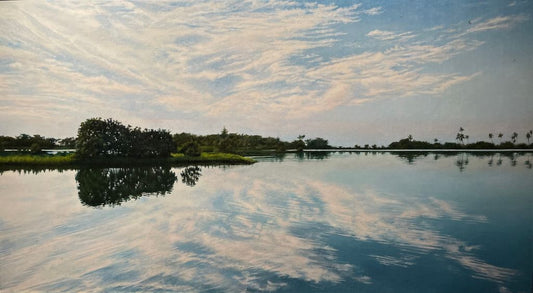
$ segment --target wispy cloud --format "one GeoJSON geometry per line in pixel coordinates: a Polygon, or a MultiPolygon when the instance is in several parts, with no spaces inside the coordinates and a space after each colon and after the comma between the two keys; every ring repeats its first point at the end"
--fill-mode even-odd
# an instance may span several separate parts
{"type": "Polygon", "coordinates": [[[474,25],[465,32],[472,33],[493,30],[508,29],[517,25],[518,24],[528,20],[529,17],[522,15],[513,15],[509,16],[501,16],[493,18],[487,20],[471,24],[474,25]]]}
{"type": "Polygon", "coordinates": [[[373,7],[375,8],[368,9],[364,11],[365,14],[370,15],[378,15],[382,13],[383,13],[383,11],[382,7],[373,7]]]}
{"type": "MultiPolygon", "coordinates": [[[[60,113],[67,124],[78,125],[79,121],[91,116],[111,116],[129,123],[158,127],[187,122],[187,117],[193,117],[200,123],[231,120],[258,129],[267,127],[278,128],[290,121],[306,119],[316,113],[386,98],[441,94],[452,86],[469,81],[477,75],[450,71],[426,70],[428,66],[448,61],[458,55],[478,48],[483,44],[466,35],[476,32],[509,28],[525,20],[526,16],[504,16],[475,22],[461,36],[456,30],[437,42],[424,36],[428,31],[393,31],[374,29],[366,33],[367,37],[378,40],[377,44],[362,50],[347,50],[351,31],[362,21],[380,15],[384,9],[356,4],[346,7],[328,4],[249,0],[245,1],[183,1],[174,4],[116,1],[112,3],[20,2],[3,3],[4,12],[0,24],[4,32],[0,38],[0,66],[2,111],[8,116],[35,122],[36,117],[49,122],[60,113]],[[271,117],[285,117],[283,121],[271,117]]],[[[450,27],[435,27],[430,33],[441,33],[450,27]]]]}
{"type": "Polygon", "coordinates": [[[379,40],[388,41],[394,40],[399,41],[406,41],[416,36],[409,32],[398,34],[388,31],[377,30],[373,30],[366,35],[368,36],[379,40]]]}

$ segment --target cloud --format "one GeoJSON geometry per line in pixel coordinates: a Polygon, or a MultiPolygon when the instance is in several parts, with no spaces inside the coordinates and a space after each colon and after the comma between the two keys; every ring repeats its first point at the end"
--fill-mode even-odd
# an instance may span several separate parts
{"type": "Polygon", "coordinates": [[[496,17],[477,23],[473,23],[473,26],[466,31],[468,33],[472,33],[493,30],[508,29],[513,27],[522,22],[527,21],[529,17],[522,15],[513,15],[509,16],[500,16],[496,17]]]}
{"type": "Polygon", "coordinates": [[[380,40],[384,41],[388,41],[395,40],[403,42],[415,37],[411,32],[409,32],[398,34],[388,31],[377,30],[373,30],[367,34],[367,36],[380,40]]]}
{"type": "Polygon", "coordinates": [[[365,14],[370,15],[378,15],[382,13],[383,13],[383,11],[382,7],[373,7],[375,8],[368,9],[364,11],[365,14]]]}
{"type": "Polygon", "coordinates": [[[172,126],[172,121],[193,117],[198,125],[228,121],[255,129],[278,129],[289,121],[304,121],[317,113],[382,99],[420,95],[439,95],[454,85],[471,80],[476,74],[425,70],[428,66],[445,62],[462,53],[477,49],[482,43],[466,37],[467,33],[508,28],[525,20],[523,16],[507,16],[476,22],[463,34],[436,42],[421,31],[396,32],[379,29],[370,30],[366,36],[381,41],[363,50],[346,50],[350,32],[369,17],[378,17],[384,9],[380,7],[364,9],[359,3],[345,7],[329,4],[250,0],[246,1],[186,1],[173,5],[166,3],[142,3],[122,1],[103,3],[42,2],[31,5],[25,2],[4,3],[5,15],[0,21],[4,33],[0,38],[0,58],[7,61],[0,64],[2,107],[5,117],[20,117],[29,124],[39,125],[60,115],[74,125],[91,116],[112,116],[127,123],[135,123],[148,127],[161,127],[161,119],[172,126]]]}

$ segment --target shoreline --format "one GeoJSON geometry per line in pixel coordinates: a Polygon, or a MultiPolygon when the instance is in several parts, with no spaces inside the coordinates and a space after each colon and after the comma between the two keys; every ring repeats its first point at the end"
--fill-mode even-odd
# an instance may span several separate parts
{"type": "Polygon", "coordinates": [[[182,154],[172,154],[171,157],[163,158],[127,158],[123,157],[109,158],[81,159],[76,157],[75,153],[63,154],[4,154],[0,155],[0,169],[9,169],[41,168],[60,169],[75,169],[91,167],[109,168],[118,167],[169,166],[179,166],[202,165],[206,166],[211,165],[247,165],[254,164],[256,161],[251,158],[233,154],[221,153],[203,153],[197,157],[186,156],[182,154]]]}

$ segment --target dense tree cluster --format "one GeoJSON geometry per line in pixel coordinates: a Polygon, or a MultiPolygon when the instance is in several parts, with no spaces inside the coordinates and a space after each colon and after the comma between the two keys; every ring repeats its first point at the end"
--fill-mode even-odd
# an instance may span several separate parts
{"type": "Polygon", "coordinates": [[[93,118],[81,123],[78,133],[76,148],[78,155],[83,158],[114,157],[122,157],[143,158],[166,157],[170,156],[170,153],[176,150],[175,144],[170,133],[165,130],[141,129],[137,127],[125,126],[116,120],[110,119],[93,118]]]}
{"type": "Polygon", "coordinates": [[[323,139],[323,138],[318,137],[314,139],[310,139],[306,140],[306,148],[311,149],[328,149],[332,147],[328,145],[328,140],[323,139]]]}
{"type": "Polygon", "coordinates": [[[220,134],[202,135],[196,135],[188,133],[181,133],[173,135],[174,142],[178,145],[178,149],[189,149],[184,147],[190,144],[190,142],[194,142],[199,145],[202,151],[216,151],[232,153],[251,152],[265,150],[285,150],[287,144],[278,138],[266,137],[262,137],[258,135],[247,135],[243,134],[229,133],[224,129],[220,134]]]}

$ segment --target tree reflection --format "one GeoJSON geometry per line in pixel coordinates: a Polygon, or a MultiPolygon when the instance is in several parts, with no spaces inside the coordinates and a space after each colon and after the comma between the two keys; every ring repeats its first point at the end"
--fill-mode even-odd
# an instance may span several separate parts
{"type": "Polygon", "coordinates": [[[308,159],[316,159],[321,160],[329,158],[329,157],[332,152],[328,151],[306,151],[304,152],[298,152],[294,155],[300,160],[308,159]]]}
{"type": "Polygon", "coordinates": [[[532,168],[531,159],[530,161],[531,152],[501,152],[497,153],[491,152],[457,152],[453,151],[441,152],[436,151],[432,152],[422,151],[413,151],[405,152],[391,151],[390,154],[394,155],[412,165],[418,160],[425,158],[430,154],[432,154],[434,160],[436,161],[442,158],[455,157],[455,164],[461,172],[465,170],[469,163],[469,157],[482,158],[488,158],[487,163],[489,167],[498,166],[502,166],[505,159],[509,161],[509,166],[514,167],[518,165],[518,158],[525,157],[524,165],[528,168],[532,168]]]}
{"type": "Polygon", "coordinates": [[[188,186],[192,186],[191,187],[195,186],[199,179],[201,175],[201,168],[197,166],[192,166],[190,167],[184,168],[180,174],[182,179],[182,182],[188,186]]]}
{"type": "MultiPolygon", "coordinates": [[[[409,165],[414,164],[414,162],[418,159],[427,157],[429,154],[429,152],[417,151],[410,151],[406,152],[389,152],[394,155],[395,155],[401,159],[406,161],[409,165]]],[[[433,160],[438,160],[439,158],[436,153],[436,155],[433,160]]]]}
{"type": "Polygon", "coordinates": [[[461,172],[464,171],[464,170],[469,163],[469,157],[468,153],[462,153],[458,155],[456,160],[456,164],[461,172]]]}
{"type": "Polygon", "coordinates": [[[123,202],[138,198],[147,194],[163,195],[170,193],[177,178],[174,172],[168,167],[146,167],[144,168],[114,168],[92,169],[81,169],[77,172],[76,177],[79,198],[82,204],[89,206],[104,206],[108,205],[112,206],[119,205],[123,202]]]}

